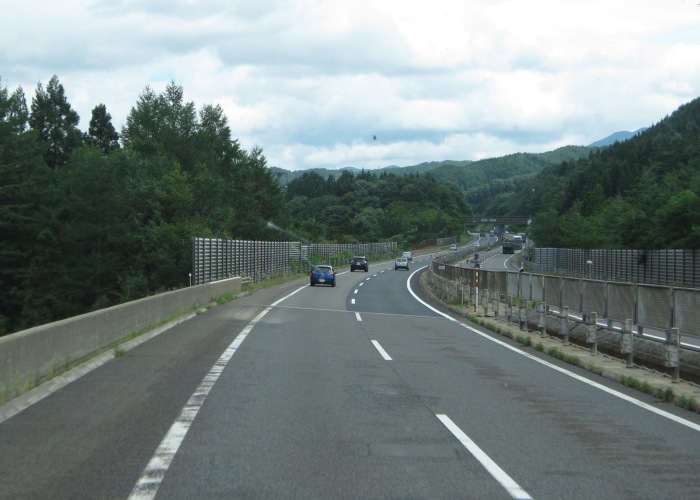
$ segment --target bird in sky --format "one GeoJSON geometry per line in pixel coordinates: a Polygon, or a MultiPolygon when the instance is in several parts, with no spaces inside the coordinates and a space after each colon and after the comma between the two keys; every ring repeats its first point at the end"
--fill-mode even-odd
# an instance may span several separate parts
{"type": "Polygon", "coordinates": [[[375,135],[373,135],[373,142],[376,142],[377,140],[377,136],[375,135]]]}

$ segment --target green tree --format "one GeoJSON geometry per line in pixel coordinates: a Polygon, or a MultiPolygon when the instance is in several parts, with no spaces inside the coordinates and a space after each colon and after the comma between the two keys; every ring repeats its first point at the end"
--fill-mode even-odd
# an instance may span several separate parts
{"type": "Polygon", "coordinates": [[[82,135],[77,126],[79,122],[79,117],[69,104],[64,89],[55,75],[49,81],[45,90],[40,82],[37,85],[35,96],[32,101],[29,122],[30,127],[37,132],[40,146],[47,165],[53,168],[66,164],[71,152],[82,143],[82,135]]]}
{"type": "MultiPolygon", "coordinates": [[[[28,110],[24,93],[20,87],[10,95],[6,87],[0,87],[0,282],[0,335],[26,327],[30,324],[23,316],[28,297],[32,295],[31,284],[35,277],[31,275],[30,264],[37,257],[39,234],[53,225],[54,215],[51,209],[52,193],[55,184],[53,173],[45,164],[38,146],[36,132],[28,129],[28,110]]],[[[41,269],[35,269],[39,274],[41,269]]]]}
{"type": "Polygon", "coordinates": [[[654,214],[654,224],[657,229],[656,234],[655,247],[660,248],[677,248],[679,244],[684,243],[687,236],[693,226],[698,224],[697,220],[700,220],[700,198],[696,193],[689,190],[684,190],[672,195],[667,202],[656,210],[654,214]]]}
{"type": "Polygon", "coordinates": [[[88,132],[85,137],[85,142],[98,148],[105,154],[119,148],[119,136],[111,122],[112,116],[107,112],[105,104],[100,104],[92,110],[92,117],[90,121],[88,132]]]}
{"type": "Polygon", "coordinates": [[[140,96],[136,106],[132,109],[127,117],[126,124],[122,129],[121,135],[124,145],[145,156],[164,155],[177,161],[185,172],[192,172],[197,162],[196,145],[196,137],[199,124],[197,114],[194,103],[184,101],[184,92],[182,87],[171,82],[161,94],[156,94],[150,87],[146,87],[140,96]]]}

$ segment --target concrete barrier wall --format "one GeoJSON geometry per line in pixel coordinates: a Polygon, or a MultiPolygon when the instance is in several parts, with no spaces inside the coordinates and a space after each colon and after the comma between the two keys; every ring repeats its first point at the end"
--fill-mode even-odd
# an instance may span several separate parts
{"type": "Polygon", "coordinates": [[[145,298],[0,337],[0,394],[17,393],[31,383],[41,380],[69,363],[89,355],[135,332],[146,330],[160,323],[186,313],[211,302],[222,295],[241,292],[241,278],[237,277],[165,293],[145,298]]]}

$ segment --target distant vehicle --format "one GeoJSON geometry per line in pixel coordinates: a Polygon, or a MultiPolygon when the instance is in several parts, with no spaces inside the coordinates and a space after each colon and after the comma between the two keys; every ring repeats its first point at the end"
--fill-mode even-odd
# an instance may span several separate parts
{"type": "Polygon", "coordinates": [[[405,257],[400,257],[395,260],[395,270],[402,269],[409,270],[409,263],[407,258],[405,257]]]}
{"type": "Polygon", "coordinates": [[[486,232],[482,230],[483,231],[480,231],[479,235],[480,237],[484,237],[486,236],[486,232]]]}
{"type": "Polygon", "coordinates": [[[450,247],[450,251],[457,251],[457,246],[456,244],[452,244],[450,247]]]}
{"type": "Polygon", "coordinates": [[[514,245],[512,242],[505,242],[502,247],[502,253],[505,254],[514,254],[515,250],[514,245]]]}
{"type": "Polygon", "coordinates": [[[410,251],[406,251],[402,253],[402,257],[406,258],[407,260],[412,261],[412,254],[410,251]]]}
{"type": "Polygon", "coordinates": [[[310,286],[314,286],[318,284],[329,285],[335,288],[336,284],[336,278],[334,270],[332,266],[328,265],[316,265],[310,274],[310,286]]]}
{"type": "Polygon", "coordinates": [[[522,250],[524,241],[520,235],[516,235],[512,237],[512,242],[515,250],[522,250]]]}
{"type": "Polygon", "coordinates": [[[363,270],[368,273],[368,262],[365,256],[356,256],[351,259],[350,265],[350,271],[352,272],[356,270],[356,269],[363,270]]]}

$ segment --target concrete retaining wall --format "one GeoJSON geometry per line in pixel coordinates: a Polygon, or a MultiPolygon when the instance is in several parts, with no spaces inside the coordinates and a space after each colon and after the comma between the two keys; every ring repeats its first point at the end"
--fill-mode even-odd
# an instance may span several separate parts
{"type": "Polygon", "coordinates": [[[241,292],[241,278],[237,277],[165,293],[145,298],[0,337],[0,395],[12,395],[20,392],[30,384],[43,379],[69,363],[89,355],[135,332],[146,330],[162,322],[186,313],[211,302],[222,295],[241,292]]]}

